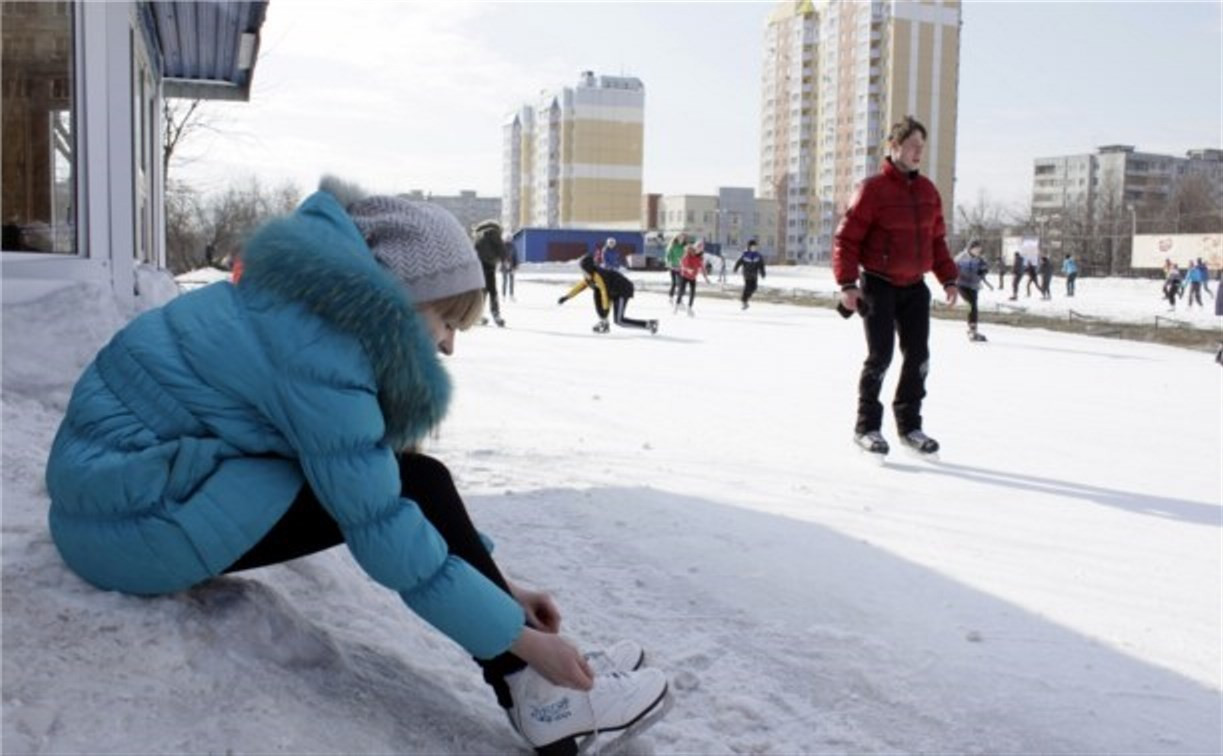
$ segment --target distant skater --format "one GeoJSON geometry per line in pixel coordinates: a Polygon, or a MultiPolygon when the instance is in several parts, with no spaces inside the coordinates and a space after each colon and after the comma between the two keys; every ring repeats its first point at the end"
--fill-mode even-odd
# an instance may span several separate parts
{"type": "Polygon", "coordinates": [[[675,300],[674,311],[677,313],[682,305],[684,290],[688,291],[688,297],[687,312],[690,317],[694,316],[694,302],[696,291],[698,274],[704,277],[706,283],[712,283],[704,266],[704,241],[699,239],[696,243],[687,247],[680,263],[681,285],[675,300]]]}
{"type": "MultiPolygon", "coordinates": [[[[481,265],[485,279],[485,301],[487,310],[498,327],[504,327],[506,321],[501,317],[497,283],[497,268],[505,260],[506,251],[502,238],[502,230],[499,224],[489,219],[477,225],[474,231],[474,246],[481,265]]],[[[487,317],[480,322],[487,324],[487,317]]]]}
{"type": "Polygon", "coordinates": [[[1178,266],[1174,262],[1169,268],[1163,287],[1163,295],[1170,305],[1170,311],[1175,311],[1176,301],[1180,295],[1182,290],[1182,275],[1178,266]]]}
{"type": "Polygon", "coordinates": [[[1043,290],[1040,283],[1037,265],[1033,260],[1025,260],[1024,270],[1027,280],[1025,288],[1026,296],[1030,298],[1033,285],[1035,285],[1039,294],[1043,294],[1043,290]]]}
{"type": "Polygon", "coordinates": [[[1040,278],[1039,286],[1041,291],[1042,299],[1047,300],[1052,300],[1051,290],[1051,286],[1053,275],[1053,263],[1047,255],[1041,255],[1039,259],[1039,265],[1038,270],[1040,278]]]}
{"type": "Polygon", "coordinates": [[[1062,271],[1066,278],[1066,297],[1075,297],[1076,283],[1078,272],[1078,265],[1071,255],[1067,254],[1063,262],[1062,271]]]}
{"type": "Polygon", "coordinates": [[[1188,290],[1186,295],[1187,303],[1187,308],[1192,308],[1195,303],[1199,307],[1204,307],[1201,295],[1201,291],[1205,278],[1205,273],[1203,269],[1191,261],[1187,268],[1186,279],[1188,286],[1188,290]]]}
{"type": "Polygon", "coordinates": [[[975,239],[970,241],[967,247],[956,256],[955,260],[958,270],[956,285],[959,293],[970,307],[967,318],[968,326],[968,337],[970,341],[986,341],[985,337],[978,333],[978,295],[981,284],[988,273],[988,265],[981,256],[982,243],[975,239]]]}
{"type": "Polygon", "coordinates": [[[666,252],[665,261],[670,274],[671,284],[668,296],[669,302],[675,301],[682,284],[681,263],[685,251],[687,240],[686,236],[682,231],[673,238],[666,252]]]}
{"type": "Polygon", "coordinates": [[[757,279],[766,277],[766,272],[764,259],[757,250],[757,241],[753,239],[748,242],[746,250],[735,263],[733,271],[738,272],[741,268],[744,281],[744,285],[741,297],[741,309],[748,309],[750,300],[758,285],[757,279]]]}
{"type": "Polygon", "coordinates": [[[501,263],[502,285],[502,297],[507,298],[511,301],[515,301],[514,288],[514,280],[519,261],[516,247],[511,238],[507,235],[504,240],[505,256],[501,263]]]}

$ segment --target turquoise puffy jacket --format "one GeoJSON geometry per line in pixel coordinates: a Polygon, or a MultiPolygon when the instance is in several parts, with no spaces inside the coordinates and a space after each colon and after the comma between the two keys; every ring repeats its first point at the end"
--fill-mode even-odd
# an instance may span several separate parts
{"type": "Polygon", "coordinates": [[[223,572],[277,522],[306,483],[339,525],[355,559],[373,579],[399,593],[410,608],[478,658],[490,658],[508,649],[524,627],[524,611],[511,597],[461,559],[449,555],[446,543],[411,500],[401,497],[396,451],[423,437],[443,417],[450,394],[449,381],[426,328],[400,286],[378,264],[346,212],[331,195],[319,191],[290,217],[267,224],[247,245],[240,284],[217,283],[183,295],[132,320],[98,353],[75,387],[47,464],[51,535],[65,561],[79,576],[101,588],[148,595],[180,591],[223,572]]]}

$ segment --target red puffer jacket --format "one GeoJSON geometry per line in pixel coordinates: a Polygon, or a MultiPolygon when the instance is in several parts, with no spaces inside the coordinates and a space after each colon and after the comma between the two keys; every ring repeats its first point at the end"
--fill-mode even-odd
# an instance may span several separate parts
{"type": "Polygon", "coordinates": [[[940,283],[946,286],[955,282],[958,272],[945,241],[946,232],[938,190],[931,181],[915,172],[910,176],[896,168],[890,160],[886,160],[880,173],[862,182],[836,232],[833,256],[833,270],[837,281],[842,287],[856,283],[860,268],[900,286],[918,283],[927,271],[933,270],[940,283]]]}
{"type": "Polygon", "coordinates": [[[683,277],[689,280],[696,281],[697,277],[703,270],[704,265],[703,260],[703,255],[697,252],[690,246],[681,260],[681,273],[683,277]]]}

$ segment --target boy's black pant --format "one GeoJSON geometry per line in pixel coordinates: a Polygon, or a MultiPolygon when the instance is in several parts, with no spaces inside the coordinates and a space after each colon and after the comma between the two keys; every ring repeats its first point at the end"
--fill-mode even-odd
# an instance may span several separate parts
{"type": "Polygon", "coordinates": [[[678,269],[671,269],[670,271],[671,283],[669,293],[669,299],[674,299],[677,291],[681,288],[683,278],[682,275],[678,269]]]}
{"type": "Polygon", "coordinates": [[[926,394],[924,386],[929,362],[928,344],[931,294],[924,282],[898,287],[880,278],[865,274],[861,284],[862,294],[871,304],[863,322],[869,352],[860,375],[858,412],[855,430],[858,434],[880,430],[882,422],[882,405],[879,400],[884,376],[892,360],[897,334],[903,358],[899,382],[892,405],[898,432],[900,436],[922,428],[921,403],[926,394]]]}
{"type": "Polygon", "coordinates": [[[745,277],[744,287],[741,298],[742,302],[747,303],[757,289],[758,283],[756,277],[745,277]]]}
{"type": "Polygon", "coordinates": [[[1075,294],[1075,285],[1077,277],[1077,273],[1068,273],[1066,280],[1066,295],[1072,298],[1075,294]]]}
{"type": "Polygon", "coordinates": [[[978,290],[969,287],[961,286],[957,286],[958,290],[962,298],[969,304],[970,308],[968,315],[968,322],[969,326],[975,329],[978,322],[978,290]]]}
{"type": "MultiPolygon", "coordinates": [[[[448,469],[438,460],[421,454],[405,453],[398,457],[402,496],[414,501],[447,543],[450,553],[461,558],[509,594],[509,587],[479,536],[455,487],[448,469]]],[[[337,524],[318,501],[308,484],[304,485],[288,511],[261,540],[228,569],[228,573],[285,562],[343,544],[343,536],[337,524]]],[[[494,688],[499,704],[507,708],[512,704],[504,677],[524,668],[527,664],[508,651],[492,659],[475,661],[482,667],[485,681],[494,688]]]]}

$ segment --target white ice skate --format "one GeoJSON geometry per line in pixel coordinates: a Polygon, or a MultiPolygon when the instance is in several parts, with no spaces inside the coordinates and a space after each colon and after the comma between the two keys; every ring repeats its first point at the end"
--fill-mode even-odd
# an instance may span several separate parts
{"type": "Polygon", "coordinates": [[[619,670],[597,674],[593,687],[588,693],[552,684],[530,666],[507,677],[513,705],[507,713],[514,728],[539,754],[576,754],[589,747],[604,734],[614,736],[617,743],[625,736],[636,734],[657,721],[665,713],[668,689],[665,675],[656,669],[619,670]]]}
{"type": "Polygon", "coordinates": [[[638,669],[644,664],[645,656],[643,647],[637,642],[628,639],[619,641],[606,649],[586,653],[585,658],[597,675],[607,674],[614,671],[632,671],[638,669]]]}

